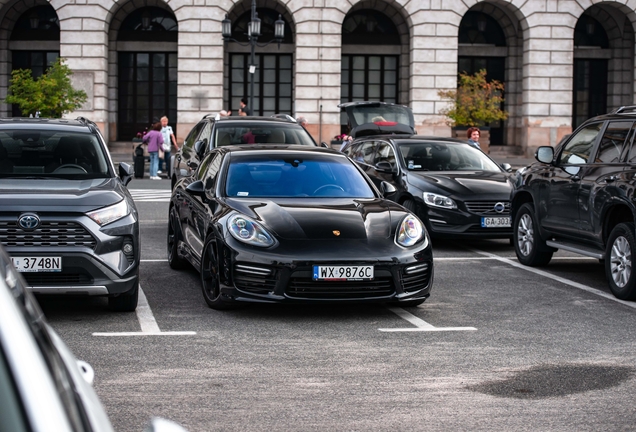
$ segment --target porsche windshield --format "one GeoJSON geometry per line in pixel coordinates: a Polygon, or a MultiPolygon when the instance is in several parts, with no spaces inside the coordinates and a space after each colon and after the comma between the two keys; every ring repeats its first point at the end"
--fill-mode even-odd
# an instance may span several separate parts
{"type": "Polygon", "coordinates": [[[479,150],[467,144],[458,143],[449,144],[438,142],[411,142],[399,144],[400,151],[404,164],[408,170],[419,171],[445,171],[468,170],[476,170],[500,172],[500,167],[479,150]]]}
{"type": "Polygon", "coordinates": [[[215,146],[218,147],[232,145],[269,143],[270,144],[288,144],[316,146],[310,135],[302,126],[295,124],[288,124],[272,122],[264,122],[251,124],[244,122],[240,122],[240,124],[229,125],[225,124],[219,124],[215,130],[215,146]]]}
{"type": "Polygon", "coordinates": [[[0,130],[0,177],[33,178],[47,177],[69,179],[85,179],[106,178],[110,177],[107,159],[95,135],[83,133],[78,133],[56,130],[23,130],[0,130]]]}
{"type": "Polygon", "coordinates": [[[304,154],[274,155],[270,154],[241,156],[233,156],[228,173],[226,187],[226,194],[231,197],[332,197],[355,198],[373,198],[374,194],[371,188],[356,167],[347,158],[304,153],[304,154]]]}

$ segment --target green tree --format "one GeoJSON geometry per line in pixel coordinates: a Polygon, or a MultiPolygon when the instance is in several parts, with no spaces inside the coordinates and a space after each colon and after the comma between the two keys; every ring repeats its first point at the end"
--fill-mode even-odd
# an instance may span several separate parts
{"type": "Polygon", "coordinates": [[[43,75],[34,80],[31,69],[20,69],[12,71],[12,75],[9,88],[9,93],[3,102],[10,104],[17,104],[23,116],[27,116],[40,112],[40,117],[59,118],[64,114],[78,109],[87,99],[86,93],[82,90],[73,89],[70,78],[72,72],[62,58],[58,58],[47,70],[43,75]]]}
{"type": "Polygon", "coordinates": [[[441,110],[440,113],[447,116],[451,126],[462,126],[481,127],[486,126],[495,121],[507,119],[508,113],[500,108],[504,100],[503,96],[504,84],[496,80],[486,81],[486,70],[483,69],[473,75],[460,73],[458,86],[456,90],[439,90],[438,95],[450,103],[450,107],[441,110]]]}

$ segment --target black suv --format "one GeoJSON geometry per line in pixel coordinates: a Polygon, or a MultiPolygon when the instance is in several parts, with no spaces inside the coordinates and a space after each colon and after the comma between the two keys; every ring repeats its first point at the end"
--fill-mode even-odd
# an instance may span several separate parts
{"type": "Polygon", "coordinates": [[[171,183],[173,187],[181,177],[192,175],[205,155],[213,148],[232,145],[251,144],[291,144],[317,146],[311,135],[291,117],[271,117],[243,116],[221,117],[209,114],[203,117],[201,121],[191,130],[180,149],[172,158],[171,183]]]}
{"type": "Polygon", "coordinates": [[[30,118],[0,119],[0,241],[11,255],[14,266],[21,272],[32,292],[44,294],[108,295],[110,309],[122,311],[135,311],[137,304],[139,280],[139,261],[140,249],[138,215],[133,201],[126,187],[134,174],[130,165],[122,163],[115,169],[103,138],[95,124],[83,118],[75,120],[30,118]]]}
{"type": "Polygon", "coordinates": [[[612,113],[593,118],[585,122],[557,147],[539,147],[535,156],[539,162],[518,171],[511,199],[515,250],[520,263],[531,266],[547,265],[556,249],[561,249],[604,260],[609,287],[614,295],[621,299],[636,299],[636,270],[634,260],[636,256],[635,224],[636,216],[636,144],[633,139],[636,132],[636,106],[620,107],[612,113]]]}

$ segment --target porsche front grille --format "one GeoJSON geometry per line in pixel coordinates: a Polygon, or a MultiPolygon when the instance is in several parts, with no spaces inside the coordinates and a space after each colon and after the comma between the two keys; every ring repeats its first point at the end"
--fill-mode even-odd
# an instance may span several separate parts
{"type": "Polygon", "coordinates": [[[327,298],[331,299],[348,298],[367,298],[389,296],[395,292],[393,277],[377,277],[371,281],[315,281],[309,278],[304,278],[292,277],[286,290],[286,294],[291,297],[298,298],[309,298],[314,299],[327,298]]]}

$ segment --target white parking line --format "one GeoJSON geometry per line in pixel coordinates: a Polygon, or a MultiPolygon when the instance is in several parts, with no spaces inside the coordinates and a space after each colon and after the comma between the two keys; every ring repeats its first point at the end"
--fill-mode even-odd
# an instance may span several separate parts
{"type": "Polygon", "coordinates": [[[435,327],[423,320],[398,307],[386,307],[391,311],[403,319],[417,327],[413,328],[380,328],[379,331],[386,332],[430,332],[453,331],[476,331],[477,329],[473,327],[435,327]]]}
{"type": "MultiPolygon", "coordinates": [[[[487,260],[496,259],[490,256],[485,256],[483,257],[438,257],[434,258],[434,261],[464,261],[487,260]]],[[[552,257],[553,260],[589,260],[598,261],[594,258],[588,257],[575,257],[564,256],[560,257],[552,257]]],[[[497,257],[507,259],[516,260],[516,256],[509,257],[497,257]]]]}
{"type": "Polygon", "coordinates": [[[91,334],[94,336],[152,336],[175,335],[196,335],[196,332],[190,331],[183,331],[161,332],[151,310],[141,286],[139,286],[139,295],[138,304],[136,310],[137,317],[141,328],[141,332],[98,332],[91,334]]]}
{"type": "Polygon", "coordinates": [[[621,304],[628,307],[636,309],[636,302],[630,302],[618,299],[611,294],[586,285],[563,278],[535,268],[526,266],[516,261],[498,256],[488,252],[473,249],[469,249],[473,252],[510,265],[527,271],[553,280],[564,284],[587,292],[604,298],[621,304]]]}

